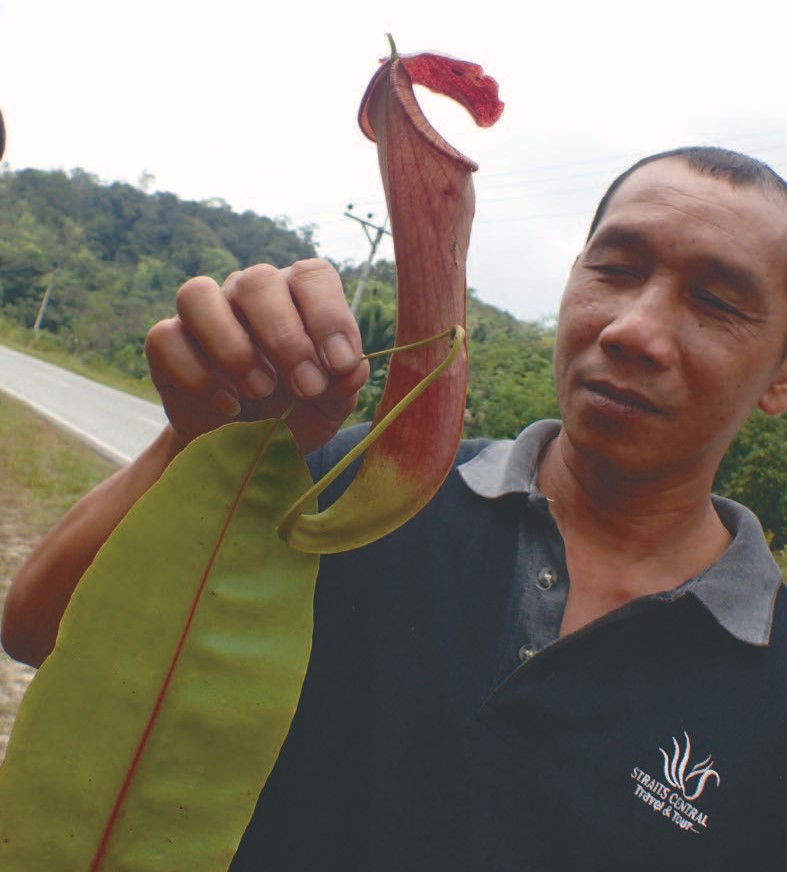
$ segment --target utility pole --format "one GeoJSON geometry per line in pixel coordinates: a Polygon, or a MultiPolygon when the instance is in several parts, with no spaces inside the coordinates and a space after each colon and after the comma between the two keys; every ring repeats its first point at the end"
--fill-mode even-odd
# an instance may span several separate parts
{"type": "Polygon", "coordinates": [[[357,318],[360,307],[361,300],[375,254],[384,234],[392,235],[386,228],[387,216],[382,225],[377,225],[371,222],[372,213],[368,213],[366,220],[352,214],[353,204],[348,204],[345,216],[357,221],[362,225],[371,247],[369,256],[363,265],[361,275],[352,301],[351,308],[353,315],[357,318]],[[373,237],[370,230],[375,230],[373,237]]]}
{"type": "Polygon", "coordinates": [[[36,316],[33,328],[34,333],[36,334],[40,331],[41,323],[51,296],[52,291],[59,271],[59,266],[53,274],[43,296],[36,316]]]}
{"type": "MultiPolygon", "coordinates": [[[[82,238],[82,231],[80,227],[73,225],[73,222],[68,222],[61,231],[61,240],[63,247],[59,261],[52,273],[38,309],[33,328],[35,335],[40,332],[42,322],[54,288],[66,261],[72,249],[76,249],[78,243],[82,238]]],[[[80,180],[77,190],[81,193],[82,185],[80,180]]],[[[82,211],[80,206],[80,216],[82,211]]]]}
{"type": "Polygon", "coordinates": [[[39,333],[44,315],[57,279],[66,257],[66,253],[64,251],[59,263],[52,274],[38,309],[33,328],[35,334],[39,333]]]}

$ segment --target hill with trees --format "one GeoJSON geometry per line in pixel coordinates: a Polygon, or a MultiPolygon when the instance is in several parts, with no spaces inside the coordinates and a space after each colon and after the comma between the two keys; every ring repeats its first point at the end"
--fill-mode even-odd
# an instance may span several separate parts
{"type": "Polygon", "coordinates": [[[185,202],[166,192],[149,195],[127,184],[102,185],[92,176],[78,169],[70,173],[28,170],[0,175],[0,305],[4,318],[32,328],[39,318],[39,327],[58,336],[69,350],[79,354],[98,354],[133,375],[145,375],[142,342],[149,325],[172,312],[173,291],[189,276],[203,274],[223,277],[240,266],[263,259],[278,265],[315,255],[308,228],[294,231],[278,221],[248,213],[236,214],[220,201],[201,203],[185,202]]]}
{"type": "MultiPolygon", "coordinates": [[[[30,341],[46,336],[47,341],[87,362],[98,362],[140,380],[148,378],[142,343],[151,324],[172,314],[175,290],[190,276],[205,273],[221,281],[230,271],[263,261],[281,266],[316,254],[312,227],[292,228],[285,218],[272,219],[250,212],[234,213],[224,201],[186,202],[169,193],[149,193],[124,183],[103,184],[83,170],[49,172],[26,170],[0,174],[0,324],[23,330],[30,341]]],[[[511,315],[481,301],[469,291],[467,329],[470,366],[465,435],[513,438],[525,424],[543,417],[557,417],[551,363],[555,325],[520,322],[511,315]]],[[[773,536],[772,547],[784,549],[787,538],[787,417],[775,419],[756,413],[730,448],[715,483],[717,491],[750,505],[773,536]]],[[[395,267],[390,261],[377,261],[369,276],[358,317],[367,352],[392,346],[395,328],[395,267]]],[[[360,402],[358,417],[369,418],[383,388],[387,363],[378,358],[360,402]]],[[[338,264],[349,300],[354,294],[361,272],[359,266],[338,264]]]]}

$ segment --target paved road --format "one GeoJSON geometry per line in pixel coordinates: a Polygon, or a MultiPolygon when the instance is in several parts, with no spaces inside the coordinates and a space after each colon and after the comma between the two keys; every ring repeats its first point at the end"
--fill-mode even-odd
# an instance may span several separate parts
{"type": "Polygon", "coordinates": [[[105,386],[42,361],[0,345],[0,390],[25,403],[52,421],[75,434],[106,457],[122,465],[126,464],[136,457],[161,429],[166,419],[160,406],[105,386]]]}

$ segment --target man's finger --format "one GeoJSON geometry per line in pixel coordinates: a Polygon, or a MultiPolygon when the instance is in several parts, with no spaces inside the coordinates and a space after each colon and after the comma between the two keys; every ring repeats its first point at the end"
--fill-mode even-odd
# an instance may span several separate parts
{"type": "Polygon", "coordinates": [[[334,269],[326,261],[315,259],[296,263],[289,269],[288,282],[293,299],[324,366],[334,374],[343,374],[351,372],[358,367],[362,354],[361,339],[357,324],[346,302],[340,278],[334,269]]]}
{"type": "Polygon", "coordinates": [[[301,314],[290,291],[287,272],[265,265],[258,265],[244,270],[225,286],[227,298],[237,317],[242,319],[251,335],[284,380],[289,384],[295,395],[303,399],[311,399],[322,394],[328,386],[329,375],[307,331],[301,314]]]}
{"type": "Polygon", "coordinates": [[[233,309],[226,294],[212,279],[202,277],[188,280],[180,289],[176,298],[177,311],[183,324],[199,345],[207,359],[230,379],[242,395],[248,399],[262,399],[270,395],[276,384],[276,373],[261,354],[233,309]]]}

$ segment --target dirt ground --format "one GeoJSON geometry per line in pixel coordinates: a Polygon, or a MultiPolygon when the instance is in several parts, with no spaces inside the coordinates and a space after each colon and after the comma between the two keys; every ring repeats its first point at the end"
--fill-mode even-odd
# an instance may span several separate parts
{"type": "MultiPolygon", "coordinates": [[[[15,662],[0,649],[0,762],[4,757],[9,735],[21,700],[34,673],[34,669],[15,662]]],[[[37,535],[20,528],[13,511],[0,505],[0,607],[3,602],[11,579],[34,545],[37,535]]]]}

